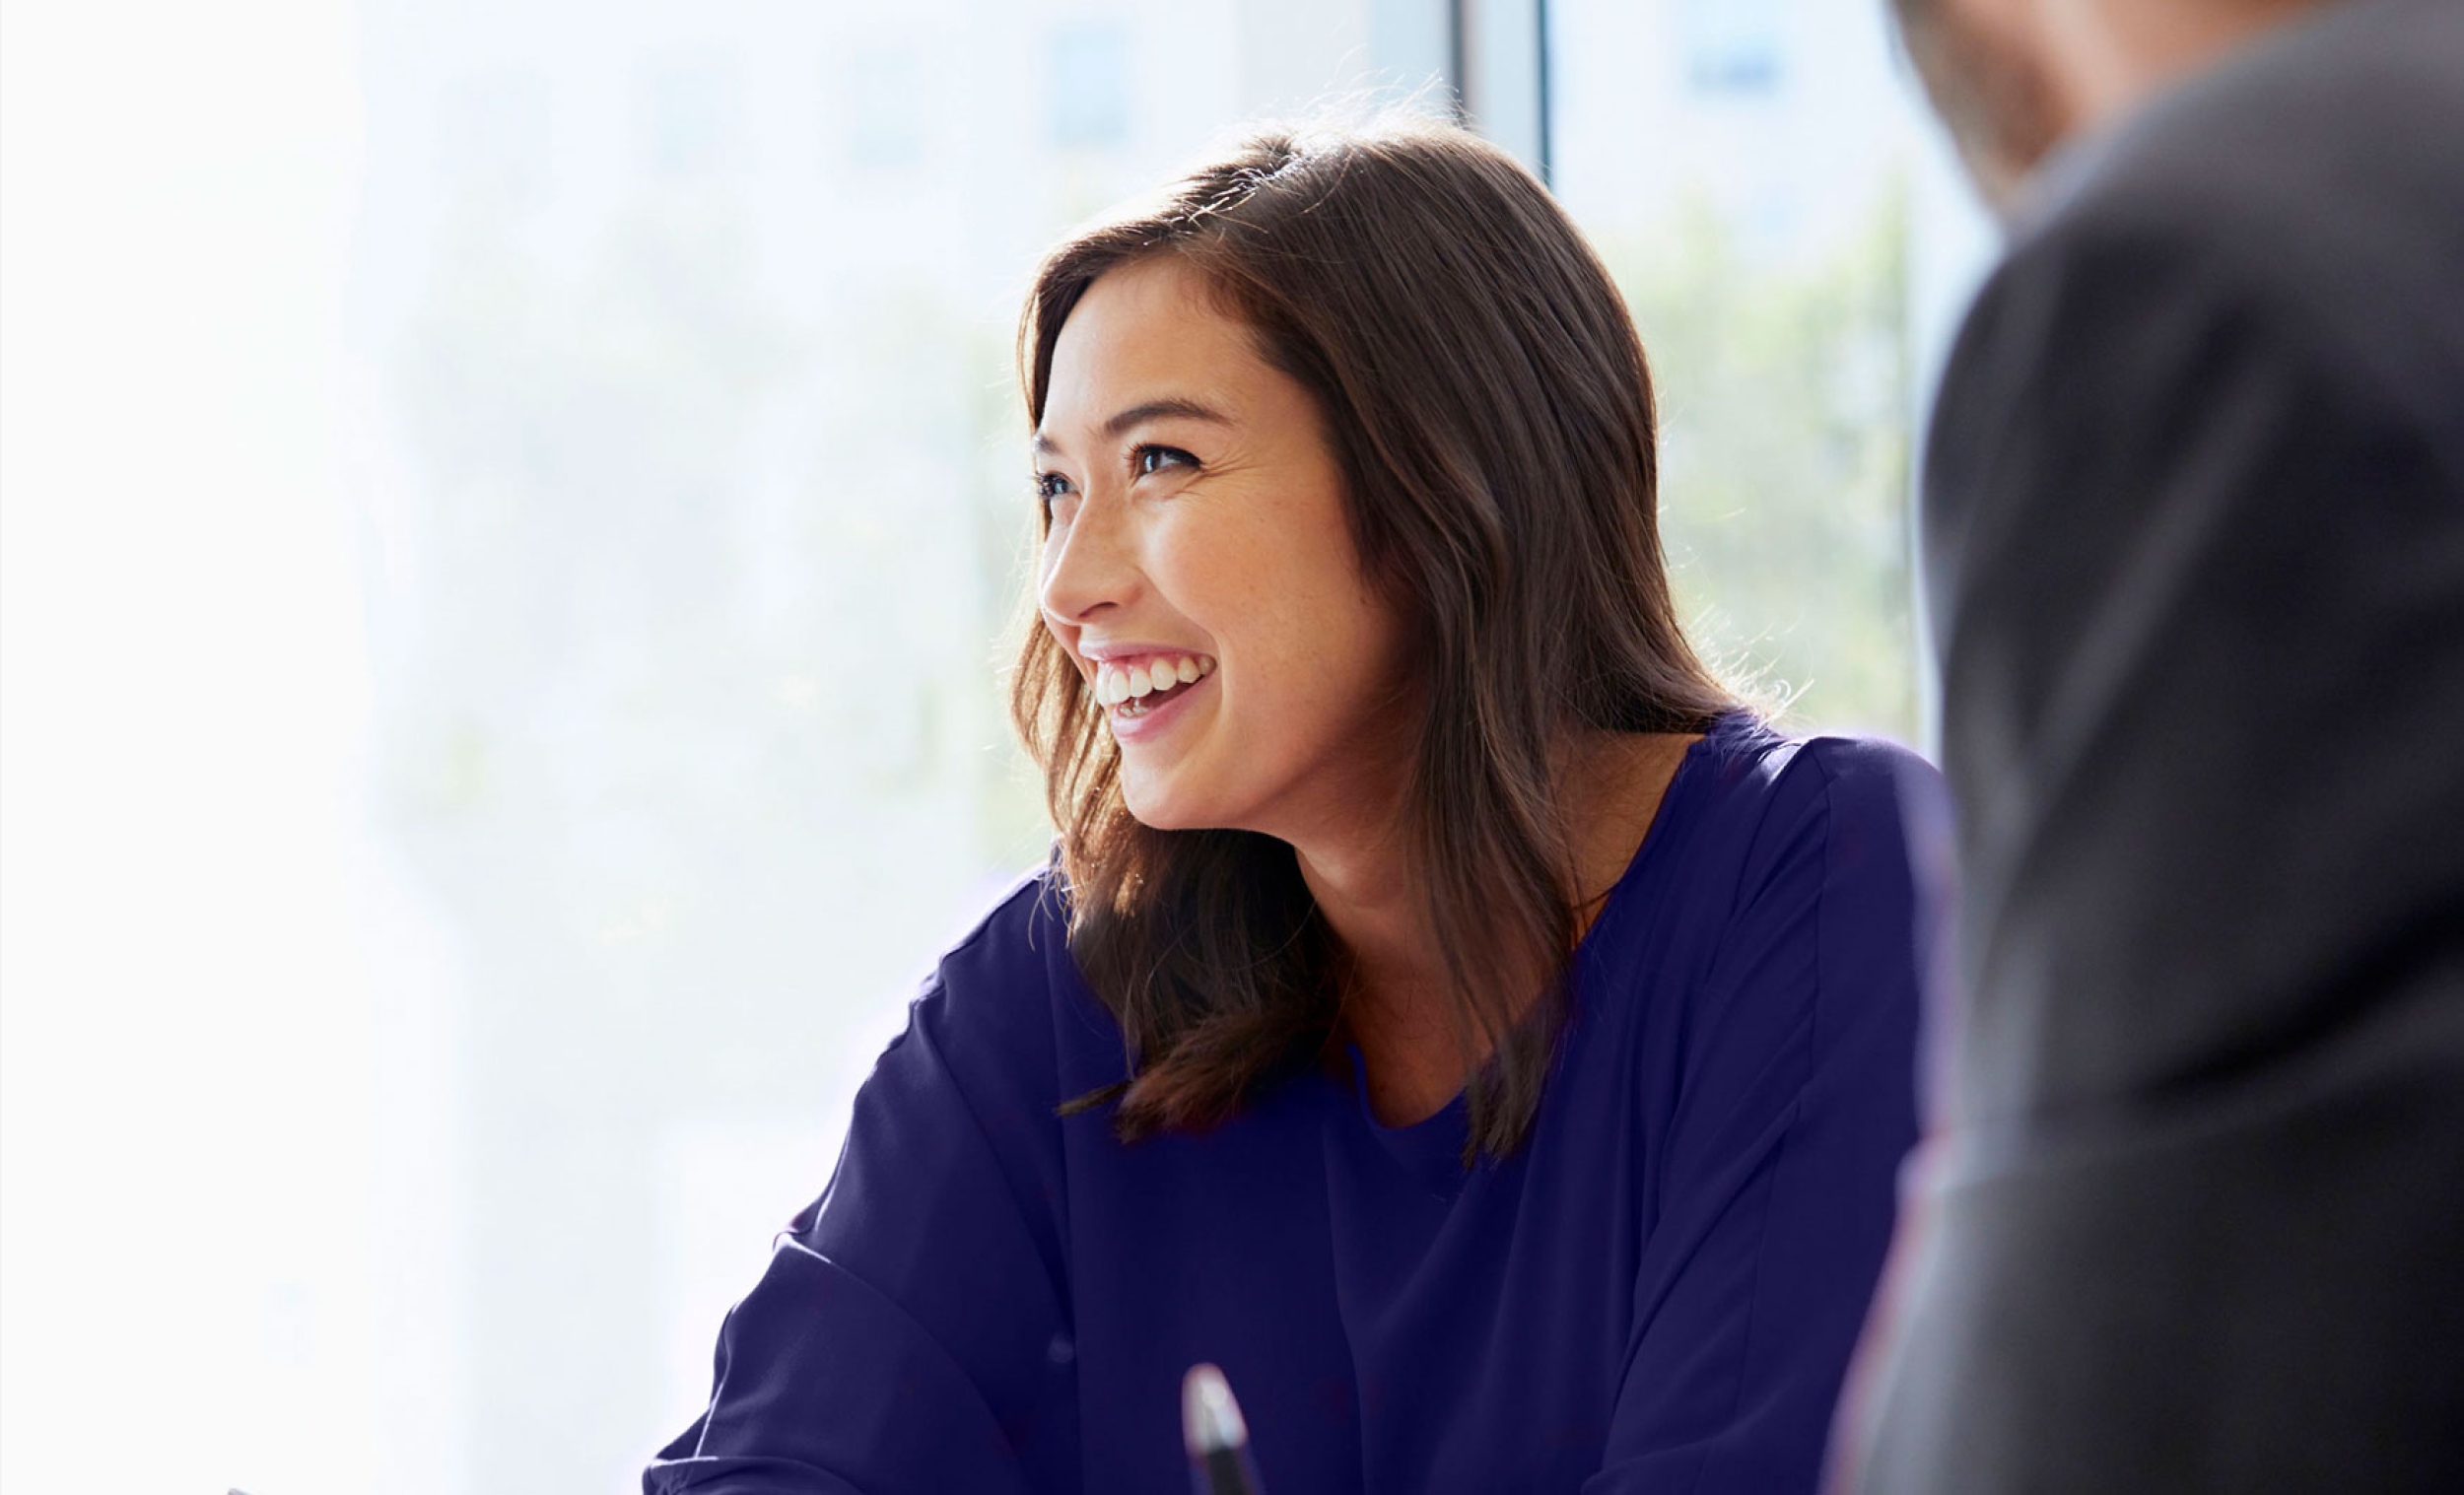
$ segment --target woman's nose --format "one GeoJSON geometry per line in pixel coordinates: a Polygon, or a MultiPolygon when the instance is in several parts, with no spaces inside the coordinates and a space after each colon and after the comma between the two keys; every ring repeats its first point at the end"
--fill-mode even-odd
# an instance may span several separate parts
{"type": "Polygon", "coordinates": [[[1039,603],[1047,617],[1058,623],[1076,624],[1090,620],[1107,606],[1126,605],[1135,598],[1142,582],[1133,537],[1114,514],[1118,505],[1083,499],[1071,523],[1048,536],[1044,552],[1039,603]]]}

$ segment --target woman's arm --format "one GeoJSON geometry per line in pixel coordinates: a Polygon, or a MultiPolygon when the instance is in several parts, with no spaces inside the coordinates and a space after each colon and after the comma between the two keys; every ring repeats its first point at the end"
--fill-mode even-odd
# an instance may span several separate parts
{"type": "Polygon", "coordinates": [[[782,1235],[768,1271],[720,1328],[711,1405],[645,1472],[644,1495],[890,1495],[894,1492],[1023,1492],[1076,1483],[1076,1420],[1057,1218],[1059,1147],[1049,1089],[1051,1042],[1043,961],[1012,942],[1021,911],[1015,897],[941,964],[857,1097],[845,1148],[827,1191],[782,1235]]]}
{"type": "Polygon", "coordinates": [[[1583,1487],[1587,1495],[1677,1491],[1690,1495],[1773,1495],[1815,1488],[1834,1403],[1893,1228],[1896,1170],[1917,1136],[1915,1069],[1918,982],[1933,917],[1916,896],[1904,817],[1939,806],[1940,778],[1915,755],[1878,743],[1819,740],[1801,749],[1750,857],[1741,903],[1700,1001],[1636,1290],[1636,1325],[1601,1471],[1583,1487]]]}

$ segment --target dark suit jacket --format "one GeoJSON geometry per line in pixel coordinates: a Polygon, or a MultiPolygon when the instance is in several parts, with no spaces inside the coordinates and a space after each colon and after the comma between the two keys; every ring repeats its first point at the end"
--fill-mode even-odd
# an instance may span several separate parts
{"type": "Polygon", "coordinates": [[[1962,974],[1929,1153],[1847,1417],[1843,1483],[1879,1495],[1988,1495],[2011,1491],[2464,1491],[2464,0],[2356,0],[2281,30],[2053,164],[1963,330],[1938,397],[1923,492],[1927,589],[1943,674],[1943,756],[1960,816],[1962,974]]]}

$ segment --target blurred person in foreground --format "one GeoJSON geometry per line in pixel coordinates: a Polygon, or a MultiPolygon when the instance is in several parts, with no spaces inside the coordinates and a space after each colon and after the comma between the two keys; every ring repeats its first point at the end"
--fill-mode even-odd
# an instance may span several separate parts
{"type": "Polygon", "coordinates": [[[1606,272],[1546,191],[1509,156],[1458,129],[1392,121],[1373,128],[1264,134],[1053,252],[1037,276],[1022,328],[1039,581],[1013,682],[1015,721],[1046,773],[1056,850],[943,959],[858,1098],[838,1171],[720,1331],[714,1400],[645,1474],[662,1492],[1135,1492],[1186,1488],[1182,1376],[1205,1360],[1229,1377],[1271,1495],[1808,1491],[1889,1235],[1896,1171],[1915,1136],[1915,988],[1925,938],[1902,820],[1939,818],[1940,780],[1913,754],[1873,740],[1784,737],[1714,682],[1678,631],[1657,537],[1653,396],[1637,332],[1606,272]]]}
{"type": "Polygon", "coordinates": [[[1897,0],[1907,47],[2010,233],[2009,255],[1979,295],[1943,378],[1924,474],[1925,579],[1942,673],[1944,766],[1955,797],[1963,885],[1961,985],[1922,1168],[1843,1427],[1839,1483],[1879,1495],[1987,1495],[2007,1491],[2464,1491],[2464,5],[2454,0],[1897,0]]]}

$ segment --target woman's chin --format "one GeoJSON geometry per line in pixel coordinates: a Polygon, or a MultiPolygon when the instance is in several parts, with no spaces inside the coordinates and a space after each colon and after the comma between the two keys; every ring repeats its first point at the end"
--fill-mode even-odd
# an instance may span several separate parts
{"type": "Polygon", "coordinates": [[[1190,820],[1176,813],[1169,800],[1160,803],[1150,802],[1125,796],[1125,801],[1131,816],[1147,828],[1160,831],[1184,830],[1197,828],[1190,820]]]}
{"type": "Polygon", "coordinates": [[[1150,829],[1162,831],[1207,829],[1218,823],[1207,815],[1185,786],[1131,781],[1124,782],[1124,802],[1131,816],[1150,829]]]}

